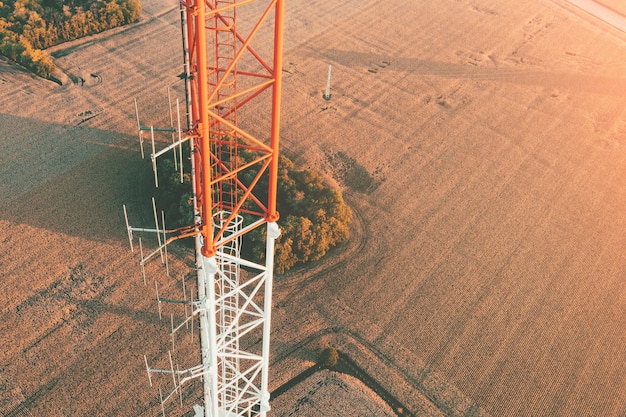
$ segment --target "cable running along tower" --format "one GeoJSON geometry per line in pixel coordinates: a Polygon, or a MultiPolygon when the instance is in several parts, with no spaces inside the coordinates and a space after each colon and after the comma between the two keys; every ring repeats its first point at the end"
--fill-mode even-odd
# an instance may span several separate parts
{"type": "MultiPolygon", "coordinates": [[[[124,211],[131,250],[133,246],[133,233],[154,233],[158,239],[158,247],[146,255],[140,238],[141,264],[145,282],[144,263],[159,256],[167,268],[167,244],[189,236],[195,239],[195,268],[197,272],[197,293],[180,300],[160,298],[157,291],[158,305],[167,302],[185,304],[186,320],[171,325],[172,345],[178,333],[191,324],[192,334],[199,333],[200,345],[199,364],[181,370],[169,354],[169,369],[154,368],[145,360],[150,384],[155,374],[171,374],[171,387],[159,392],[163,416],[170,402],[183,402],[183,387],[193,379],[202,383],[202,404],[194,406],[195,416],[220,417],[249,416],[265,416],[269,408],[268,373],[274,243],[279,234],[276,209],[282,60],[283,0],[180,0],[184,56],[187,127],[178,125],[163,129],[142,126],[137,115],[138,131],[143,154],[144,136],[149,134],[152,142],[151,159],[158,187],[157,159],[169,150],[182,155],[182,146],[189,144],[195,224],[172,230],[166,228],[162,212],[160,225],[153,199],[155,229],[130,227],[125,206],[124,211]],[[262,262],[245,259],[241,249],[246,234],[257,228],[265,228],[265,247],[254,250],[266,254],[262,262]],[[172,143],[157,152],[154,135],[161,131],[172,132],[172,143]],[[273,47],[266,42],[257,51],[253,46],[256,35],[273,38],[273,47]],[[238,119],[253,115],[255,120],[240,124],[238,119]],[[246,110],[256,100],[254,111],[246,110]]],[[[179,166],[182,181],[182,157],[179,166]]]]}

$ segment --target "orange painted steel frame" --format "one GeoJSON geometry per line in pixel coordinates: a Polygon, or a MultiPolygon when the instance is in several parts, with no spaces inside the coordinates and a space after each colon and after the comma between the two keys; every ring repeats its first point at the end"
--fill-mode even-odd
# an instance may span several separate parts
{"type": "MultiPolygon", "coordinates": [[[[193,156],[196,169],[195,182],[197,204],[201,221],[200,230],[203,240],[202,254],[206,257],[214,256],[218,246],[226,242],[220,240],[227,225],[240,213],[258,214],[268,222],[276,222],[279,217],[276,205],[280,116],[280,102],[282,86],[282,66],[284,11],[284,0],[272,0],[246,39],[240,35],[235,28],[218,30],[231,30],[241,47],[226,68],[219,68],[210,66],[207,54],[207,18],[218,19],[225,22],[222,12],[252,1],[241,1],[225,7],[218,7],[215,1],[192,0],[188,2],[181,2],[187,13],[191,86],[192,132],[194,138],[192,142],[193,156]],[[245,132],[226,119],[227,114],[218,115],[210,109],[218,108],[228,100],[242,99],[231,108],[230,113],[251,101],[271,86],[272,90],[271,128],[269,145],[245,132]],[[251,163],[233,170],[211,150],[211,127],[217,123],[226,126],[248,141],[249,145],[241,144],[235,146],[244,149],[256,150],[260,156],[251,163]],[[254,86],[224,99],[219,98],[218,92],[229,75],[236,76],[236,64],[245,52],[249,52],[268,73],[264,74],[240,72],[242,76],[255,77],[261,81],[254,86]],[[225,201],[212,201],[213,187],[221,181],[232,181],[244,191],[240,201],[229,205],[230,212],[222,230],[213,230],[213,209],[224,209],[225,201]],[[273,8],[274,12],[274,46],[273,65],[269,66],[250,45],[252,39],[273,8]],[[266,205],[254,196],[253,189],[266,170],[269,176],[266,205]],[[254,180],[247,187],[236,178],[239,172],[258,162],[261,166],[254,180]],[[218,71],[224,75],[213,85],[209,85],[209,71],[218,71]],[[259,208],[259,212],[243,209],[243,202],[249,198],[259,208]],[[213,178],[212,163],[216,164],[225,174],[213,178]]],[[[218,44],[214,52],[217,57],[218,44]]]]}

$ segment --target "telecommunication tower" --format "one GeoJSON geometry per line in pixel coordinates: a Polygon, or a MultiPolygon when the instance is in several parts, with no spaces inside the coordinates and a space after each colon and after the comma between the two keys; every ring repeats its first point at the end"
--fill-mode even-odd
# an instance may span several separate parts
{"type": "MultiPolygon", "coordinates": [[[[284,0],[180,0],[184,58],[187,126],[182,129],[179,115],[176,127],[171,115],[171,127],[158,129],[141,125],[137,114],[138,131],[143,155],[144,136],[149,134],[152,151],[150,155],[158,187],[157,159],[170,150],[183,156],[182,146],[189,144],[193,198],[194,224],[176,229],[166,229],[163,212],[160,221],[153,198],[155,229],[131,227],[125,205],[124,212],[129,240],[133,250],[133,234],[152,233],[158,237],[158,247],[146,255],[140,238],[141,265],[145,283],[144,263],[159,256],[167,267],[167,245],[176,240],[191,237],[195,240],[195,268],[197,272],[197,293],[181,300],[160,298],[157,291],[157,303],[172,302],[182,304],[190,311],[183,322],[171,325],[172,340],[189,324],[199,332],[200,352],[197,365],[180,370],[169,355],[169,369],[154,368],[145,360],[150,384],[155,374],[171,374],[173,387],[166,392],[159,391],[163,416],[167,402],[178,397],[182,405],[182,386],[192,380],[202,380],[202,403],[194,406],[195,416],[220,417],[249,416],[265,416],[269,408],[268,376],[274,253],[274,243],[279,234],[276,200],[278,165],[284,7],[284,0]],[[265,227],[264,260],[258,261],[245,258],[241,245],[246,243],[245,235],[260,227],[265,227]],[[254,132],[243,128],[238,120],[245,106],[269,96],[270,101],[261,101],[267,120],[254,124],[254,132]],[[267,35],[269,28],[274,48],[268,48],[267,41],[262,45],[265,56],[253,48],[255,36],[260,33],[267,35]],[[172,133],[172,143],[157,151],[154,134],[163,131],[172,133]],[[237,15],[246,16],[246,21],[239,24],[237,15]],[[259,134],[259,125],[267,130],[259,134]],[[247,28],[244,34],[239,27],[247,28]]],[[[179,165],[182,180],[182,158],[179,165]]]]}

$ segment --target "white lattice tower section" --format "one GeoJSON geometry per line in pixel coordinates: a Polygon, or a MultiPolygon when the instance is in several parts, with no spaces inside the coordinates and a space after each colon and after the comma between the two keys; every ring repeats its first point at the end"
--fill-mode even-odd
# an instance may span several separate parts
{"type": "MultiPolygon", "coordinates": [[[[269,399],[267,375],[269,363],[269,329],[271,310],[272,267],[268,265],[260,265],[241,258],[238,236],[242,236],[241,220],[227,228],[224,239],[235,238],[219,248],[215,258],[203,258],[203,264],[199,275],[205,290],[198,300],[207,299],[196,309],[196,314],[206,318],[205,335],[210,342],[203,351],[207,363],[214,364],[208,367],[217,370],[204,380],[208,385],[205,391],[212,394],[206,403],[215,406],[211,415],[222,416],[249,416],[264,415],[269,409],[269,399]],[[211,317],[216,317],[215,326],[211,326],[211,317]],[[266,342],[258,343],[259,338],[263,338],[266,342]]],[[[275,223],[269,223],[267,231],[270,237],[266,249],[268,253],[273,252],[273,243],[278,234],[278,229],[275,223]]],[[[217,213],[215,220],[218,225],[227,213],[217,213]]]]}

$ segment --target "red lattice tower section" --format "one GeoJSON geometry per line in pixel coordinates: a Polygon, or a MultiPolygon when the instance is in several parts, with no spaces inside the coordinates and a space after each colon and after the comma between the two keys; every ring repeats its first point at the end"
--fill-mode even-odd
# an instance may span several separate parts
{"type": "Polygon", "coordinates": [[[224,230],[213,231],[212,219],[216,212],[229,213],[225,225],[229,224],[238,214],[245,213],[262,217],[269,221],[276,221],[278,217],[276,209],[276,187],[278,164],[282,54],[283,7],[282,0],[270,1],[246,37],[239,32],[237,26],[237,9],[255,1],[214,0],[210,1],[193,1],[184,3],[187,19],[188,55],[192,121],[194,137],[195,186],[204,242],[202,253],[206,256],[213,255],[223,236],[224,230]],[[237,114],[240,108],[247,105],[266,90],[272,90],[271,117],[268,124],[270,131],[264,135],[268,140],[261,139],[239,127],[237,114]],[[258,54],[251,45],[255,36],[269,19],[274,26],[274,43],[272,59],[269,63],[258,54]],[[269,175],[268,188],[260,194],[267,195],[267,201],[262,201],[256,197],[254,189],[262,175],[269,175]],[[243,171],[251,168],[259,172],[250,184],[243,184],[240,179],[243,171]],[[244,60],[250,63],[250,56],[261,71],[239,71],[239,62],[244,60]],[[242,165],[239,155],[242,148],[255,153],[255,159],[242,165]],[[241,78],[245,78],[242,89],[237,89],[241,78]],[[245,200],[253,203],[244,205],[245,200]]]}

